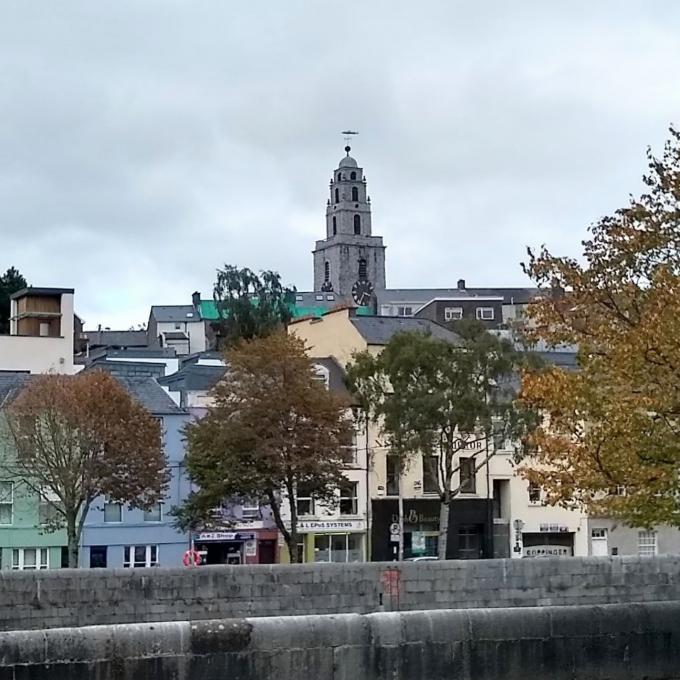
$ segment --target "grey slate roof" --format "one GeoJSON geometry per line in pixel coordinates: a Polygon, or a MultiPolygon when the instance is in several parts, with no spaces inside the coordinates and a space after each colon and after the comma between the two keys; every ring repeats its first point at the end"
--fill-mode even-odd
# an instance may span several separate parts
{"type": "Polygon", "coordinates": [[[154,378],[142,378],[130,377],[119,375],[113,375],[129,393],[130,392],[149,412],[155,415],[181,415],[186,413],[186,411],[177,406],[154,378]]]}
{"type": "Polygon", "coordinates": [[[502,297],[505,304],[519,304],[526,303],[539,294],[539,290],[535,288],[506,288],[502,287],[494,288],[466,288],[465,289],[453,288],[409,289],[388,289],[377,292],[378,303],[383,304],[401,302],[419,303],[424,304],[435,298],[465,298],[502,297]]]}
{"type": "Polygon", "coordinates": [[[195,364],[202,360],[223,360],[223,356],[222,353],[216,350],[207,350],[205,351],[193,353],[180,359],[181,366],[191,363],[195,364]]]}
{"type": "Polygon", "coordinates": [[[30,378],[30,373],[22,371],[0,371],[0,407],[18,391],[24,387],[30,378]]]}
{"type": "Polygon", "coordinates": [[[216,366],[191,363],[187,363],[176,373],[163,377],[158,380],[159,384],[167,387],[173,391],[208,391],[219,381],[226,371],[226,366],[216,366]]]}
{"type": "Polygon", "coordinates": [[[129,330],[125,331],[111,330],[97,331],[84,331],[91,348],[103,346],[104,347],[122,348],[137,347],[146,347],[148,343],[146,331],[140,330],[129,330]]]}
{"type": "Polygon", "coordinates": [[[163,337],[167,340],[188,340],[189,336],[185,332],[181,331],[170,331],[163,333],[163,337]]]}
{"type": "Polygon", "coordinates": [[[430,334],[434,337],[457,345],[461,343],[460,337],[454,332],[431,320],[411,317],[365,316],[349,317],[352,323],[368,344],[377,345],[386,345],[396,333],[413,331],[430,334]]]}
{"type": "Polygon", "coordinates": [[[297,291],[295,295],[295,302],[297,307],[322,307],[327,309],[331,309],[339,305],[348,304],[355,304],[350,296],[344,296],[334,292],[327,292],[297,291]],[[317,299],[319,297],[323,298],[321,300],[317,299]]]}
{"type": "Polygon", "coordinates": [[[151,314],[157,322],[191,322],[202,321],[200,314],[193,305],[159,305],[151,307],[151,314]]]}

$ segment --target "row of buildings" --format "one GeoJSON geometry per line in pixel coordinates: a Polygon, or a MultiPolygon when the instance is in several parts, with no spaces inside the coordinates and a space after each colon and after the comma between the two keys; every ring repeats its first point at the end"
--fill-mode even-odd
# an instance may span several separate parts
{"type": "MultiPolygon", "coordinates": [[[[177,531],[169,511],[186,497],[191,490],[184,466],[185,446],[181,431],[188,421],[202,416],[210,405],[210,391],[227,369],[214,347],[219,328],[216,304],[195,291],[186,304],[152,305],[145,330],[86,329],[74,311],[73,289],[29,288],[12,296],[10,334],[0,337],[0,408],[35,373],[54,371],[70,374],[83,370],[107,370],[162,423],[165,450],[172,479],[165,502],[146,513],[98,499],[86,517],[80,554],[81,567],[177,566],[190,545],[196,546],[207,563],[273,563],[289,559],[267,506],[226,502],[215,513],[214,527],[191,535],[177,531]]],[[[332,390],[346,391],[343,371],[355,351],[379,352],[397,332],[418,331],[456,342],[451,322],[471,317],[482,321],[490,331],[512,337],[514,324],[521,320],[538,291],[528,288],[469,288],[461,278],[452,289],[387,289],[385,246],[382,237],[372,234],[371,204],[365,176],[348,149],[333,173],[326,209],[326,234],[313,251],[314,290],[295,293],[289,331],[306,340],[319,377],[332,390]]],[[[639,529],[544,504],[541,489],[530,487],[514,470],[512,441],[473,442],[462,455],[459,477],[453,483],[462,490],[450,506],[447,558],[471,558],[680,553],[680,532],[673,528],[639,529]]],[[[439,529],[438,488],[416,456],[401,473],[382,442],[375,422],[356,428],[355,454],[346,471],[347,483],[338,493],[338,503],[330,509],[301,494],[298,498],[300,543],[297,550],[303,561],[395,560],[399,552],[399,501],[403,503],[403,550],[405,558],[436,555],[439,529]]],[[[11,479],[0,479],[0,567],[14,569],[55,568],[65,563],[65,534],[44,531],[45,502],[11,479]]],[[[543,348],[543,358],[568,369],[576,366],[575,347],[543,348]]]]}

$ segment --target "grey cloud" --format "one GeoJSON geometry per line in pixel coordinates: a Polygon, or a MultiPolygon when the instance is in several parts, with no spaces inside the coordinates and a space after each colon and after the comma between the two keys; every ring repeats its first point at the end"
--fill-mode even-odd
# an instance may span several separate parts
{"type": "Polygon", "coordinates": [[[312,242],[323,235],[329,175],[342,154],[339,131],[349,126],[362,131],[354,145],[356,158],[365,167],[374,209],[374,227],[388,245],[388,282],[394,286],[449,285],[461,276],[478,285],[522,283],[519,262],[527,244],[549,243],[556,251],[574,254],[590,223],[624,203],[638,187],[647,144],[659,147],[680,106],[676,75],[680,70],[679,9],[674,2],[635,3],[622,1],[547,3],[543,1],[470,3],[453,1],[338,3],[314,0],[248,4],[155,0],[102,3],[75,1],[65,4],[4,3],[0,13],[0,268],[16,264],[34,284],[76,286],[78,309],[89,323],[125,327],[145,320],[149,305],[187,301],[194,288],[209,294],[216,267],[225,262],[279,270],[285,280],[304,288],[310,286],[312,242]]]}

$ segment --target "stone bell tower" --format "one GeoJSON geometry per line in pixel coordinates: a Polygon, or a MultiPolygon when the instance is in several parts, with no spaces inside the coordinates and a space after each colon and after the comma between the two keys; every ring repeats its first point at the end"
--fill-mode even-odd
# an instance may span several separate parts
{"type": "Polygon", "coordinates": [[[372,235],[371,205],[363,170],[349,153],[351,149],[345,146],[346,156],[341,159],[330,183],[330,195],[326,210],[326,238],[316,242],[314,253],[314,291],[332,291],[341,296],[351,297],[359,304],[366,305],[368,298],[373,299],[375,292],[385,288],[385,248],[381,237],[372,235]]]}

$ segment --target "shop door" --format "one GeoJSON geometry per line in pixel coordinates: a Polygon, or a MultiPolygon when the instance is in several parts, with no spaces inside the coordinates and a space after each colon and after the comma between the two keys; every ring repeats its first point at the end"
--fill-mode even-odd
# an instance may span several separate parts
{"type": "Polygon", "coordinates": [[[461,525],[459,528],[458,539],[458,559],[480,559],[482,556],[482,528],[478,525],[461,525]]]}
{"type": "Polygon", "coordinates": [[[258,545],[259,557],[259,564],[272,564],[276,563],[276,540],[261,540],[258,545]]]}
{"type": "Polygon", "coordinates": [[[591,531],[591,552],[592,556],[604,557],[608,555],[608,537],[606,528],[593,528],[591,531]]]}

